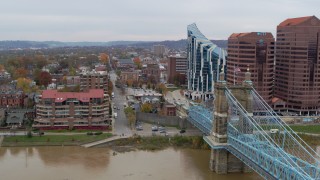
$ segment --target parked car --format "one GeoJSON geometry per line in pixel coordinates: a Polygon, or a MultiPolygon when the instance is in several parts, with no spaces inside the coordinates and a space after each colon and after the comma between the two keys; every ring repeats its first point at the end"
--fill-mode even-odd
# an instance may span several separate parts
{"type": "Polygon", "coordinates": [[[186,131],[187,130],[184,129],[180,130],[180,133],[185,133],[186,131]]]}
{"type": "Polygon", "coordinates": [[[161,132],[159,133],[165,133],[166,131],[164,127],[160,126],[159,128],[158,126],[158,130],[161,132]]]}
{"type": "Polygon", "coordinates": [[[167,130],[163,129],[158,132],[162,133],[166,133],[166,131],[167,130]]]}
{"type": "Polygon", "coordinates": [[[138,131],[144,130],[143,129],[141,125],[137,125],[136,128],[137,132],[138,131]]]}
{"type": "Polygon", "coordinates": [[[152,126],[152,131],[158,131],[158,127],[156,126],[152,126]]]}

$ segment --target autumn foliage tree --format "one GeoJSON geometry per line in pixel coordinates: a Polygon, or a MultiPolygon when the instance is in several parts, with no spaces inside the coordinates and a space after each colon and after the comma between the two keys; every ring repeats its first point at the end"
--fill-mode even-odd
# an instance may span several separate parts
{"type": "Polygon", "coordinates": [[[161,83],[157,85],[156,89],[161,93],[164,95],[166,95],[167,91],[168,91],[166,86],[164,85],[166,84],[161,83]]]}
{"type": "Polygon", "coordinates": [[[128,79],[126,82],[127,86],[130,87],[133,85],[133,80],[132,79],[128,79]]]}
{"type": "Polygon", "coordinates": [[[145,103],[141,105],[141,112],[150,113],[152,110],[152,105],[149,103],[145,103]]]}
{"type": "Polygon", "coordinates": [[[4,67],[1,63],[0,65],[0,71],[6,70],[5,69],[4,67]]]}
{"type": "Polygon", "coordinates": [[[30,93],[31,91],[31,87],[30,85],[32,81],[30,79],[26,78],[23,78],[21,77],[17,79],[17,88],[21,89],[22,90],[26,93],[30,93]]]}
{"type": "Polygon", "coordinates": [[[21,78],[25,78],[27,76],[28,72],[25,68],[17,68],[14,73],[14,78],[16,79],[21,78]]]}
{"type": "Polygon", "coordinates": [[[142,67],[142,63],[139,57],[135,57],[133,60],[134,64],[136,65],[138,69],[141,69],[142,67]]]}
{"type": "Polygon", "coordinates": [[[124,109],[125,114],[128,120],[128,122],[131,128],[133,127],[136,121],[136,114],[134,110],[130,107],[128,107],[124,109]]]}
{"type": "Polygon", "coordinates": [[[51,74],[45,71],[42,71],[40,74],[39,80],[39,84],[44,86],[47,87],[49,83],[50,84],[52,82],[52,78],[51,74]]]}
{"type": "Polygon", "coordinates": [[[101,63],[106,64],[109,62],[109,56],[105,53],[101,53],[100,55],[100,59],[101,63]]]}

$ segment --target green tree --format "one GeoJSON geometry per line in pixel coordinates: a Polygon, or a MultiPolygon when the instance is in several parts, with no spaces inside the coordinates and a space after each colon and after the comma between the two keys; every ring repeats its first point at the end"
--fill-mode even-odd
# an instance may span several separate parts
{"type": "Polygon", "coordinates": [[[36,68],[33,72],[33,78],[37,85],[38,83],[39,85],[40,77],[41,79],[40,73],[41,75],[41,70],[38,68],[36,68]]]}
{"type": "Polygon", "coordinates": [[[36,55],[34,59],[35,63],[36,63],[36,67],[40,69],[41,69],[48,64],[48,62],[43,55],[36,55]]]}
{"type": "Polygon", "coordinates": [[[75,68],[71,67],[69,69],[69,75],[74,76],[76,75],[76,71],[75,68]]]}

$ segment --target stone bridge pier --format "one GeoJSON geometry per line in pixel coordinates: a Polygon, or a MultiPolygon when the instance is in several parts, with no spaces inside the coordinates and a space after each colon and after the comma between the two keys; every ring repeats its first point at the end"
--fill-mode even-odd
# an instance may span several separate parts
{"type": "MultiPolygon", "coordinates": [[[[235,156],[228,151],[225,147],[228,146],[227,141],[228,134],[227,133],[227,125],[230,114],[229,107],[225,92],[227,85],[224,79],[224,75],[223,71],[220,75],[220,81],[215,83],[215,93],[214,110],[215,110],[213,115],[214,119],[214,123],[211,136],[210,137],[211,141],[214,146],[211,150],[210,165],[210,169],[218,174],[225,174],[235,172],[251,172],[252,170],[240,160],[235,156]]],[[[246,74],[246,79],[242,85],[228,86],[232,93],[236,98],[249,113],[252,113],[252,99],[250,95],[251,86],[250,85],[250,74],[248,71],[246,74]]],[[[240,122],[242,117],[239,117],[240,122]]]]}

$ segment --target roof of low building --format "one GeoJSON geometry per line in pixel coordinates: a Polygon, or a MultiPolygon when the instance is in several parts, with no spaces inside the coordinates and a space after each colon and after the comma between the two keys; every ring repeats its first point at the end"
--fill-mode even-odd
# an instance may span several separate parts
{"type": "Polygon", "coordinates": [[[134,64],[134,62],[130,59],[120,59],[117,61],[121,64],[134,64]]]}
{"type": "Polygon", "coordinates": [[[7,118],[7,123],[22,123],[24,119],[24,113],[20,112],[18,113],[10,113],[7,118]]]}

